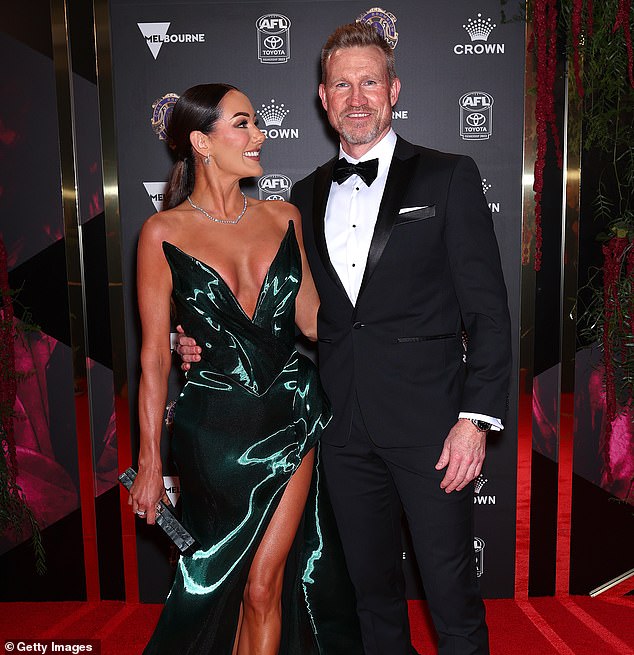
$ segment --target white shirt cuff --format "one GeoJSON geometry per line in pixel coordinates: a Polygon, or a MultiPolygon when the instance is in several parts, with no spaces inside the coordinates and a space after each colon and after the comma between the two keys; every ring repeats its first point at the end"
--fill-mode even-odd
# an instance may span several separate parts
{"type": "Polygon", "coordinates": [[[472,419],[481,420],[491,424],[491,431],[500,431],[504,429],[504,427],[500,419],[486,415],[476,413],[466,412],[460,412],[458,418],[472,419]]]}

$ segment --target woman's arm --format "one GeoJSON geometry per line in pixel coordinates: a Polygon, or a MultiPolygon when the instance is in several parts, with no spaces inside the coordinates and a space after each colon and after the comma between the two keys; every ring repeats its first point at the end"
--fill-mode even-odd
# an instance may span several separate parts
{"type": "Polygon", "coordinates": [[[141,375],[139,387],[139,414],[140,434],[139,471],[130,492],[129,503],[134,511],[146,511],[147,521],[151,524],[155,522],[155,509],[158,502],[165,495],[161,463],[160,442],[167,392],[168,376],[172,364],[169,339],[170,323],[170,300],[172,288],[171,274],[162,250],[165,233],[161,214],[156,214],[145,222],[140,235],[137,253],[137,284],[138,304],[142,329],[141,362],[141,375]]]}

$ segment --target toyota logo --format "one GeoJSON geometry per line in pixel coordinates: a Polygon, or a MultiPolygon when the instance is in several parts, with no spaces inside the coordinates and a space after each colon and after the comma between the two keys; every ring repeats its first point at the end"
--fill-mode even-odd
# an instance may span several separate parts
{"type": "Polygon", "coordinates": [[[486,121],[486,117],[481,113],[475,112],[467,115],[466,120],[467,124],[474,127],[478,127],[483,125],[486,121]]]}
{"type": "Polygon", "coordinates": [[[278,36],[269,36],[264,39],[264,47],[274,50],[279,49],[283,44],[283,39],[278,36]]]}

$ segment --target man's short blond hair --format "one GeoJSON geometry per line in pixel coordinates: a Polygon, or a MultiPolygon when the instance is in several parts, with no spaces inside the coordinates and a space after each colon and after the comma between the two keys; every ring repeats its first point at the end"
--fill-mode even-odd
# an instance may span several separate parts
{"type": "Polygon", "coordinates": [[[356,22],[338,27],[328,38],[321,51],[321,69],[322,83],[326,83],[326,66],[330,57],[335,51],[348,48],[374,46],[379,48],[385,56],[387,71],[390,84],[396,78],[395,61],[394,51],[374,27],[366,23],[356,22]]]}

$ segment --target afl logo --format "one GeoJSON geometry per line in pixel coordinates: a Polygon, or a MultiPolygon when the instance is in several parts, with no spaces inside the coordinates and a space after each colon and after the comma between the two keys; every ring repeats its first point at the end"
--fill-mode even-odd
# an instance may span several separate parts
{"type": "Polygon", "coordinates": [[[465,140],[479,140],[491,138],[492,133],[492,107],[494,103],[493,97],[489,94],[485,92],[470,92],[463,95],[459,100],[460,112],[460,135],[465,140]]]}
{"type": "Polygon", "coordinates": [[[260,200],[276,200],[289,201],[290,193],[292,186],[292,182],[287,176],[280,174],[269,174],[260,178],[258,182],[259,196],[260,200]]]}
{"type": "Polygon", "coordinates": [[[258,57],[260,62],[269,64],[286,63],[290,58],[290,28],[291,22],[286,16],[279,14],[268,14],[260,17],[256,22],[258,42],[258,57]]]}

